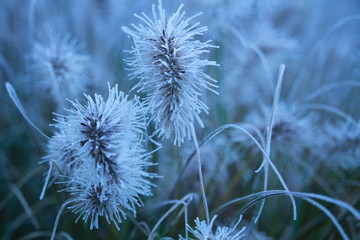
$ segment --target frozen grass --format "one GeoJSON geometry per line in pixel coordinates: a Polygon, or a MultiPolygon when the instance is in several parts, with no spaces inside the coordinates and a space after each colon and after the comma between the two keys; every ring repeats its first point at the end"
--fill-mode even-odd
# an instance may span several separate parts
{"type": "Polygon", "coordinates": [[[360,163],[359,90],[360,82],[360,6],[357,1],[347,0],[339,5],[337,0],[298,1],[220,0],[149,1],[79,0],[52,1],[32,0],[25,3],[5,0],[0,3],[0,114],[0,238],[5,239],[198,239],[230,240],[251,239],[261,240],[272,239],[360,239],[360,163]],[[47,38],[60,41],[43,42],[47,38]]]}

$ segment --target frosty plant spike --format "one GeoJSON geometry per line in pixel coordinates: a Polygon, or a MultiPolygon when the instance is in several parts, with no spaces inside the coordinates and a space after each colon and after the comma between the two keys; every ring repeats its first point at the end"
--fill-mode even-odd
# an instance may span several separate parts
{"type": "Polygon", "coordinates": [[[215,61],[210,61],[201,57],[208,53],[210,48],[217,47],[210,44],[210,40],[203,42],[197,39],[207,30],[207,27],[201,27],[199,22],[192,24],[190,22],[202,13],[197,14],[189,18],[185,19],[185,12],[182,11],[183,5],[180,5],[176,12],[166,19],[165,12],[162,6],[162,1],[159,0],[157,10],[153,4],[152,9],[152,18],[143,13],[141,15],[135,15],[143,24],[136,25],[132,24],[132,29],[123,26],[122,30],[130,36],[133,42],[132,50],[126,51],[132,54],[130,58],[126,59],[130,72],[129,76],[140,80],[133,89],[147,93],[146,103],[148,103],[151,116],[151,120],[155,121],[155,134],[163,138],[169,138],[174,134],[174,144],[180,146],[184,141],[185,137],[192,138],[191,130],[196,120],[202,128],[204,126],[200,117],[201,112],[208,113],[208,107],[200,98],[206,89],[216,93],[215,89],[217,88],[216,81],[204,72],[203,69],[208,66],[219,66],[215,61]]]}

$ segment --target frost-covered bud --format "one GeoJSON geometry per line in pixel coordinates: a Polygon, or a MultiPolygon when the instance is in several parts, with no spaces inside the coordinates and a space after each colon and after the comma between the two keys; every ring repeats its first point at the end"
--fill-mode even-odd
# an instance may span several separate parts
{"type": "Polygon", "coordinates": [[[143,13],[142,16],[135,15],[145,24],[132,25],[133,30],[123,26],[123,31],[130,35],[134,43],[133,49],[129,52],[134,56],[126,60],[132,72],[131,77],[137,77],[141,80],[135,87],[142,91],[147,92],[147,99],[152,117],[156,125],[156,133],[161,137],[169,138],[174,131],[175,137],[174,144],[180,145],[184,140],[187,134],[191,138],[190,130],[192,129],[195,118],[202,127],[203,125],[199,115],[203,111],[207,113],[208,107],[199,99],[205,89],[214,90],[216,81],[202,71],[205,66],[217,66],[216,62],[200,58],[203,54],[208,52],[208,49],[215,46],[210,45],[210,41],[203,42],[195,39],[208,29],[205,27],[199,27],[199,23],[193,24],[189,22],[199,14],[184,20],[185,12],[182,11],[183,5],[181,5],[175,13],[167,19],[160,0],[156,12],[155,5],[152,9],[153,17],[152,19],[143,13]]]}
{"type": "MultiPolygon", "coordinates": [[[[245,239],[244,236],[245,227],[241,228],[239,231],[235,231],[238,226],[241,220],[241,217],[240,219],[235,226],[231,228],[227,227],[217,227],[216,231],[214,234],[212,229],[215,220],[217,216],[214,216],[214,217],[208,225],[205,221],[200,221],[199,218],[196,218],[195,223],[196,224],[195,229],[191,228],[188,224],[187,228],[190,233],[194,236],[196,240],[202,240],[206,239],[217,240],[236,240],[245,239]]],[[[180,240],[189,240],[193,238],[191,238],[185,239],[187,238],[180,237],[180,240]]]]}
{"type": "MultiPolygon", "coordinates": [[[[317,116],[314,114],[304,112],[297,106],[280,103],[277,107],[273,122],[272,133],[272,151],[277,152],[286,153],[294,157],[299,157],[304,149],[312,149],[317,141],[318,132],[316,128],[317,116]]],[[[251,113],[246,120],[245,126],[252,134],[256,139],[266,139],[271,113],[271,107],[262,107],[260,111],[251,113]]],[[[253,147],[254,143],[249,138],[242,135],[237,135],[233,137],[235,141],[239,141],[249,145],[253,147]]]]}
{"type": "Polygon", "coordinates": [[[106,101],[98,94],[93,98],[85,94],[87,102],[84,106],[78,101],[72,103],[74,108],[69,110],[69,115],[61,116],[54,125],[59,131],[49,140],[48,149],[48,155],[44,157],[44,161],[54,161],[61,171],[67,176],[66,181],[67,189],[74,197],[72,209],[86,221],[90,218],[91,222],[90,228],[98,227],[98,216],[105,216],[108,222],[120,223],[124,214],[122,209],[126,209],[136,213],[135,206],[140,205],[139,201],[140,195],[147,196],[151,195],[149,179],[156,176],[146,171],[147,166],[154,165],[148,161],[150,156],[144,148],[146,137],[145,131],[146,127],[145,110],[137,97],[131,100],[121,92],[120,93],[117,86],[109,89],[109,95],[106,101]]]}
{"type": "Polygon", "coordinates": [[[33,49],[30,56],[32,64],[31,67],[37,78],[39,87],[49,91],[52,96],[60,106],[63,104],[66,98],[73,98],[77,97],[84,92],[86,86],[86,82],[88,78],[88,73],[87,66],[90,58],[86,55],[81,53],[83,49],[83,44],[81,44],[69,34],[62,35],[54,31],[49,28],[45,28],[45,30],[38,41],[34,43],[33,49]]]}
{"type": "Polygon", "coordinates": [[[325,163],[332,167],[340,167],[347,170],[352,169],[358,168],[360,165],[360,123],[347,122],[345,123],[329,124],[325,125],[324,132],[324,140],[321,148],[318,152],[318,156],[325,161],[325,163]]]}

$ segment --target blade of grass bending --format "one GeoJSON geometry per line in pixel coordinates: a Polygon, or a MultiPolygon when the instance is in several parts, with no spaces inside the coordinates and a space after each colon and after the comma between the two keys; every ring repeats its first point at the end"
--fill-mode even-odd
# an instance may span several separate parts
{"type": "Polygon", "coordinates": [[[51,236],[51,240],[54,240],[56,234],[56,230],[60,219],[60,217],[64,209],[71,201],[67,201],[69,202],[64,202],[66,203],[62,204],[57,214],[56,219],[54,223],[53,231],[52,232],[51,236]]]}
{"type": "Polygon", "coordinates": [[[201,192],[203,200],[204,210],[205,211],[206,223],[209,224],[210,222],[209,212],[206,195],[205,191],[205,187],[203,177],[201,162],[200,150],[195,131],[193,125],[191,128],[192,135],[196,150],[198,162],[198,169],[200,184],[201,192]]]}
{"type": "MultiPolygon", "coordinates": [[[[164,222],[165,218],[169,216],[178,206],[182,204],[186,209],[187,205],[186,201],[192,199],[192,196],[186,195],[181,199],[180,200],[176,200],[176,203],[161,217],[155,225],[150,234],[148,240],[153,240],[154,234],[156,230],[162,222],[163,220],[164,222]]],[[[187,229],[186,231],[186,236],[187,234],[187,229]]],[[[186,221],[187,223],[187,220],[186,221]]]]}
{"type": "Polygon", "coordinates": [[[44,183],[39,199],[42,200],[45,194],[46,190],[50,177],[52,170],[52,162],[49,162],[49,169],[44,183]]]}
{"type": "MultiPolygon", "coordinates": [[[[274,95],[269,125],[268,128],[266,140],[265,151],[266,152],[263,158],[263,162],[260,167],[256,172],[259,172],[264,166],[264,191],[266,191],[268,186],[268,164],[269,164],[265,157],[265,155],[269,157],[270,157],[271,150],[271,146],[272,132],[275,114],[280,97],[281,89],[285,70],[285,66],[286,65],[282,64],[279,67],[279,71],[277,83],[276,88],[274,95]]],[[[294,198],[290,195],[290,198],[292,202],[293,206],[293,218],[295,221],[297,216],[296,209],[296,203],[294,198]]],[[[264,207],[265,201],[265,199],[263,199],[258,213],[255,219],[256,224],[260,217],[264,207]]]]}
{"type": "Polygon", "coordinates": [[[8,82],[6,82],[6,88],[9,96],[22,115],[29,125],[35,129],[39,134],[48,140],[50,139],[47,135],[42,132],[32,121],[28,118],[26,113],[17,95],[15,90],[12,85],[8,82]]]}
{"type": "Polygon", "coordinates": [[[40,229],[40,226],[32,211],[25,198],[21,192],[16,186],[12,185],[10,187],[11,191],[13,191],[16,196],[23,207],[25,211],[29,217],[32,223],[36,229],[40,229]]]}
{"type": "Polygon", "coordinates": [[[291,88],[289,93],[288,100],[291,101],[294,99],[297,92],[300,86],[301,82],[305,75],[305,69],[310,66],[312,58],[314,57],[316,52],[315,51],[322,46],[322,42],[333,32],[340,28],[346,24],[353,21],[359,21],[360,19],[360,15],[350,15],[352,16],[348,16],[341,19],[336,22],[325,31],[315,46],[311,51],[309,55],[305,56],[303,60],[303,64],[300,64],[301,67],[298,72],[295,78],[291,88]]]}

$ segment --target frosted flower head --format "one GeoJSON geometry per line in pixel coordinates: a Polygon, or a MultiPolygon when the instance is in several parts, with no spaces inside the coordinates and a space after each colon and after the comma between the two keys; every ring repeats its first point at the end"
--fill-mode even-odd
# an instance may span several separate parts
{"type": "Polygon", "coordinates": [[[324,130],[324,140],[321,148],[318,154],[320,158],[324,160],[326,164],[335,168],[340,167],[346,170],[358,168],[360,165],[360,123],[347,122],[345,123],[329,124],[325,125],[324,130]]]}
{"type": "Polygon", "coordinates": [[[85,167],[83,166],[76,170],[73,177],[68,182],[69,187],[65,190],[75,197],[71,201],[71,206],[68,208],[78,215],[76,222],[81,218],[86,223],[90,220],[90,229],[98,228],[98,222],[100,217],[105,217],[109,225],[112,221],[117,228],[120,229],[118,224],[122,222],[122,218],[125,218],[124,205],[129,208],[128,202],[125,196],[121,195],[121,192],[116,184],[112,181],[110,181],[100,173],[98,173],[90,166],[85,167]]]}
{"type": "Polygon", "coordinates": [[[152,19],[143,13],[141,16],[136,15],[145,25],[132,25],[132,30],[126,27],[121,28],[130,35],[134,43],[133,49],[129,52],[134,56],[126,60],[130,68],[132,77],[138,77],[141,81],[134,87],[147,93],[147,99],[152,117],[156,125],[156,133],[161,137],[169,138],[174,133],[175,137],[174,144],[180,145],[188,134],[190,139],[190,132],[195,119],[202,127],[203,125],[199,115],[203,111],[207,113],[208,107],[199,99],[205,89],[213,90],[215,80],[203,72],[203,68],[207,66],[216,66],[215,62],[204,59],[200,59],[202,55],[208,52],[208,49],[215,46],[210,45],[210,41],[202,42],[195,39],[208,29],[205,27],[200,27],[198,23],[190,25],[190,21],[199,15],[184,19],[185,12],[182,12],[183,5],[181,5],[175,13],[167,19],[161,1],[159,0],[158,11],[156,11],[154,4],[152,10],[152,19]]]}
{"type": "Polygon", "coordinates": [[[120,216],[125,214],[119,208],[126,209],[136,213],[135,207],[140,205],[139,201],[140,195],[151,196],[150,188],[151,184],[149,179],[154,177],[154,174],[146,172],[146,167],[152,165],[148,160],[150,156],[144,149],[145,139],[146,120],[144,116],[145,109],[137,97],[131,100],[121,92],[119,92],[117,86],[109,89],[109,97],[105,101],[101,95],[95,94],[95,98],[85,95],[87,102],[84,106],[78,101],[72,103],[74,108],[69,110],[69,115],[61,116],[54,125],[59,131],[49,140],[48,149],[48,155],[44,157],[44,161],[55,161],[61,171],[68,176],[67,185],[67,190],[76,196],[73,201],[75,213],[79,213],[85,221],[91,217],[91,227],[97,227],[98,216],[105,216],[107,220],[121,222],[120,216]],[[107,197],[111,191],[111,199],[107,197]],[[86,196],[94,196],[88,200],[86,196]],[[101,202],[106,200],[110,202],[101,202]]]}
{"type": "MultiPolygon", "coordinates": [[[[273,151],[291,154],[293,156],[299,156],[305,148],[312,148],[317,141],[316,136],[318,135],[316,127],[317,117],[313,114],[304,113],[298,106],[292,105],[292,106],[281,103],[277,106],[274,118],[272,133],[272,146],[273,151]]],[[[260,139],[260,135],[264,141],[266,137],[271,114],[271,107],[262,107],[260,111],[251,113],[248,117],[245,124],[247,129],[250,131],[255,138],[260,139]]],[[[236,135],[233,140],[238,140],[253,147],[253,141],[246,137],[236,135]]]]}
{"type": "MultiPolygon", "coordinates": [[[[202,240],[206,239],[217,240],[237,240],[244,239],[244,235],[245,227],[243,227],[240,231],[236,231],[236,229],[239,224],[241,220],[241,217],[234,227],[231,228],[227,227],[217,227],[216,231],[214,234],[212,229],[215,220],[217,216],[214,216],[210,223],[208,224],[207,225],[205,221],[200,221],[199,218],[196,218],[195,223],[196,224],[195,229],[191,228],[188,224],[187,227],[188,231],[194,236],[196,240],[202,240]]],[[[180,236],[180,240],[188,240],[193,238],[188,239],[181,237],[180,236]]]]}
{"type": "Polygon", "coordinates": [[[48,27],[45,30],[39,41],[35,42],[31,53],[32,69],[37,75],[39,79],[39,86],[44,87],[54,97],[58,104],[62,104],[66,98],[74,98],[80,95],[85,89],[88,76],[87,65],[89,61],[89,57],[81,53],[83,49],[83,45],[78,42],[68,34],[62,36],[61,34],[55,32],[48,27]]]}
{"type": "Polygon", "coordinates": [[[117,85],[113,88],[109,88],[109,98],[105,101],[101,95],[95,94],[94,98],[86,94],[87,103],[84,107],[79,101],[71,102],[74,108],[67,111],[71,114],[65,116],[59,115],[60,117],[54,126],[59,129],[51,141],[56,146],[52,148],[56,154],[60,154],[56,150],[67,150],[67,157],[58,162],[66,162],[68,165],[76,162],[80,164],[90,158],[94,160],[98,166],[102,166],[103,170],[111,174],[115,174],[117,169],[116,162],[118,158],[124,159],[136,156],[141,156],[144,152],[142,145],[144,141],[143,136],[146,126],[144,115],[145,109],[136,96],[133,100],[128,100],[128,98],[123,92],[119,92],[117,85]],[[75,149],[73,154],[70,153],[75,149]]]}

